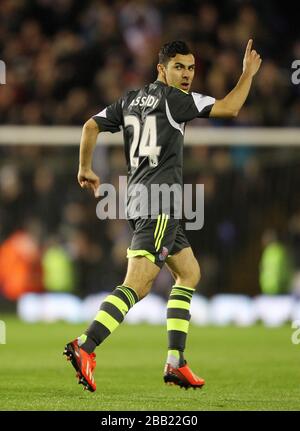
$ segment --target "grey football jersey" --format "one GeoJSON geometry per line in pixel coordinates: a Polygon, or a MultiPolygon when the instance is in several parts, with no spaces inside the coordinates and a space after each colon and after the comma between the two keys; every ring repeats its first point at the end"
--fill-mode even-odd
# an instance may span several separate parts
{"type": "Polygon", "coordinates": [[[163,211],[173,217],[175,207],[181,204],[178,200],[182,187],[183,151],[184,130],[186,122],[198,117],[208,117],[214,103],[215,98],[197,93],[187,93],[179,89],[167,85],[160,81],[156,81],[138,90],[131,91],[93,117],[99,127],[100,131],[109,131],[113,133],[123,129],[124,147],[128,170],[128,181],[127,218],[133,218],[140,216],[155,216],[163,211]],[[172,186],[175,191],[172,196],[170,202],[156,192],[161,185],[172,186]]]}

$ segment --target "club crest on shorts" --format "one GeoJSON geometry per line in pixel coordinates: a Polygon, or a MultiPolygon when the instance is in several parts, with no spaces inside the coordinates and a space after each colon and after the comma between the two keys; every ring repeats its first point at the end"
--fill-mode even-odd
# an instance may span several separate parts
{"type": "Polygon", "coordinates": [[[168,255],[168,248],[164,247],[163,246],[161,253],[159,255],[159,260],[161,261],[165,260],[168,255]]]}

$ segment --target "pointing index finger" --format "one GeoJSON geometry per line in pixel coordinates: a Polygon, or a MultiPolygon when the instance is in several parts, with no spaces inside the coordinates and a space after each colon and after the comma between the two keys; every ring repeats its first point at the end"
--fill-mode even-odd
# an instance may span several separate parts
{"type": "Polygon", "coordinates": [[[247,44],[246,50],[246,54],[249,54],[251,50],[253,41],[253,39],[249,39],[248,43],[247,44]]]}

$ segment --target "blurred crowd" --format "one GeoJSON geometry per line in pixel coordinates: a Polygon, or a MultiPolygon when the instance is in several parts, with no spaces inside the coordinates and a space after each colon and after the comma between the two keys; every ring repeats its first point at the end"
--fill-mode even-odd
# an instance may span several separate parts
{"type": "MultiPolygon", "coordinates": [[[[256,79],[248,101],[238,118],[226,123],[235,126],[300,126],[299,86],[290,84],[291,62],[300,56],[300,39],[297,33],[296,15],[288,12],[288,6],[270,2],[227,0],[221,3],[216,1],[134,0],[0,0],[0,56],[7,64],[7,84],[0,87],[0,124],[47,125],[81,125],[89,118],[131,88],[136,88],[156,79],[157,53],[162,43],[175,39],[184,39],[189,43],[196,57],[197,69],[193,90],[220,98],[233,88],[241,72],[242,58],[247,41],[251,36],[264,61],[256,79]]],[[[48,148],[36,146],[1,146],[0,151],[0,296],[14,300],[27,291],[56,291],[73,292],[81,296],[111,289],[123,280],[127,264],[126,249],[130,245],[131,232],[125,220],[97,220],[95,199],[77,185],[78,149],[62,147],[48,148]]],[[[201,292],[208,296],[221,292],[240,292],[254,294],[261,290],[273,293],[293,288],[300,293],[300,276],[292,277],[300,272],[300,199],[295,184],[300,183],[300,158],[298,149],[257,149],[253,147],[215,148],[201,146],[185,148],[185,183],[205,185],[205,222],[203,230],[186,233],[202,268],[201,292]],[[267,271],[272,271],[274,284],[265,284],[267,271]]],[[[118,175],[126,175],[123,148],[100,147],[95,150],[94,168],[103,181],[118,185],[118,175]]],[[[172,284],[171,275],[163,269],[154,285],[154,292],[166,297],[172,284]]],[[[211,127],[221,125],[221,121],[208,122],[211,127]]]]}
{"type": "Polygon", "coordinates": [[[235,122],[242,125],[285,126],[300,125],[299,86],[291,84],[292,60],[300,58],[300,41],[297,18],[288,4],[271,1],[254,1],[226,0],[225,2],[194,0],[187,2],[179,0],[88,0],[82,2],[75,0],[0,0],[0,58],[5,61],[7,68],[7,85],[1,87],[0,108],[0,122],[12,124],[59,124],[80,125],[92,115],[98,112],[129,89],[139,87],[156,78],[157,54],[162,43],[176,39],[186,40],[195,54],[197,67],[193,90],[220,98],[233,88],[241,72],[244,49],[249,38],[254,38],[254,46],[263,57],[263,64],[246,107],[235,122]]]}
{"type": "MultiPolygon", "coordinates": [[[[14,300],[27,291],[73,292],[83,297],[89,294],[109,290],[123,281],[127,265],[126,250],[130,244],[132,232],[125,220],[98,220],[96,212],[97,202],[92,194],[80,188],[77,182],[78,149],[62,147],[49,148],[33,146],[0,148],[2,164],[0,172],[0,295],[14,300]]],[[[285,153],[280,149],[260,149],[257,154],[252,148],[214,148],[203,146],[185,148],[185,170],[184,183],[189,184],[204,184],[205,196],[205,226],[199,231],[187,231],[187,235],[202,269],[200,292],[208,296],[222,292],[257,294],[260,290],[271,294],[296,290],[300,296],[300,278],[293,275],[300,273],[300,219],[299,192],[295,185],[300,183],[300,158],[297,149],[285,153]],[[292,286],[293,279],[297,285],[292,286]]],[[[109,183],[118,186],[120,175],[126,175],[123,151],[122,147],[104,147],[98,146],[94,156],[94,169],[100,176],[102,183],[109,183]]],[[[152,291],[166,298],[172,284],[172,278],[165,268],[160,274],[152,291]]]]}

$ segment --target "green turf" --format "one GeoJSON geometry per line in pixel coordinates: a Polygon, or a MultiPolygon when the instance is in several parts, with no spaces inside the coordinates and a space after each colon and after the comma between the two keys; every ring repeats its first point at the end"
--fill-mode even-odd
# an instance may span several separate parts
{"type": "Polygon", "coordinates": [[[162,380],[162,374],[166,351],[166,333],[164,327],[143,325],[134,326],[122,325],[97,351],[97,367],[96,372],[97,392],[93,394],[83,391],[81,386],[77,385],[73,368],[61,355],[65,342],[71,340],[85,329],[85,325],[70,325],[65,323],[45,324],[25,324],[12,317],[2,316],[7,325],[7,345],[0,345],[0,410],[142,410],[146,411],[171,410],[300,410],[300,345],[294,345],[291,341],[292,330],[289,325],[278,329],[269,329],[259,326],[248,328],[228,327],[224,328],[191,326],[186,355],[193,370],[205,378],[207,383],[203,389],[195,391],[165,386],[162,380]]]}

